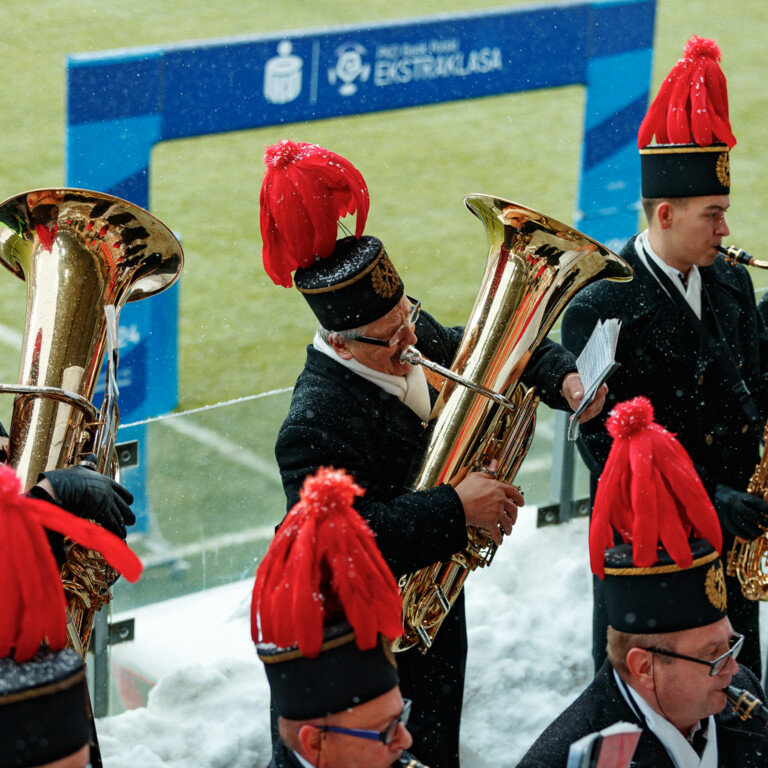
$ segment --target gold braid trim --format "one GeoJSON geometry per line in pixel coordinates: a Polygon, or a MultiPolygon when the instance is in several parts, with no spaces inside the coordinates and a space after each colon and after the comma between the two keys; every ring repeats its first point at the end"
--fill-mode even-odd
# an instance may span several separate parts
{"type": "MultiPolygon", "coordinates": [[[[259,658],[263,663],[268,664],[279,663],[293,660],[299,658],[304,658],[304,654],[297,648],[278,655],[262,655],[262,653],[258,653],[259,658]]],[[[321,652],[333,649],[346,644],[355,640],[354,630],[339,637],[324,642],[321,647],[321,652]]]]}
{"type": "Polygon", "coordinates": [[[684,569],[675,564],[660,566],[654,566],[643,568],[605,568],[605,574],[613,576],[655,575],[659,575],[688,570],[699,567],[719,558],[718,552],[714,551],[704,556],[695,559],[690,567],[684,569]]]}
{"type": "Polygon", "coordinates": [[[0,696],[0,706],[11,705],[23,701],[35,699],[57,693],[71,688],[82,681],[85,675],[85,668],[83,667],[69,677],[63,680],[4,696],[0,696]]]}
{"type": "MultiPolygon", "coordinates": [[[[297,286],[298,290],[304,294],[319,294],[333,292],[357,282],[376,268],[383,259],[390,263],[386,250],[382,247],[377,257],[362,271],[348,280],[343,282],[317,288],[310,288],[304,289],[297,286]]],[[[399,275],[398,277],[398,287],[399,285],[399,275]]]]}
{"type": "Polygon", "coordinates": [[[647,147],[639,150],[640,155],[667,154],[684,154],[714,152],[726,152],[730,151],[721,144],[719,145],[713,145],[704,147],[696,145],[691,146],[663,145],[656,145],[653,147],[647,147]]]}

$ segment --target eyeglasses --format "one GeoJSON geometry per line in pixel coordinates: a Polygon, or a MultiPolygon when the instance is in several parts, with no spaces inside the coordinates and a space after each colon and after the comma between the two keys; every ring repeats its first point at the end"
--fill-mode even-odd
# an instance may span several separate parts
{"type": "Polygon", "coordinates": [[[738,656],[744,641],[744,635],[734,632],[729,640],[730,648],[723,654],[712,661],[700,659],[680,654],[663,649],[653,647],[644,649],[658,655],[686,660],[706,665],[710,667],[709,676],[717,676],[723,669],[731,657],[735,660],[738,656]]]}
{"type": "Polygon", "coordinates": [[[401,712],[387,727],[384,731],[380,731],[347,728],[336,726],[325,725],[318,728],[322,731],[326,731],[363,738],[375,741],[379,741],[387,746],[394,740],[400,724],[407,725],[411,711],[412,701],[409,699],[403,699],[403,708],[401,712]]]}
{"type": "Polygon", "coordinates": [[[404,336],[407,329],[413,329],[420,314],[421,307],[420,300],[415,303],[412,303],[409,317],[407,322],[400,325],[396,331],[388,339],[379,339],[374,337],[362,336],[358,336],[353,340],[382,347],[394,347],[398,345],[404,336]]]}

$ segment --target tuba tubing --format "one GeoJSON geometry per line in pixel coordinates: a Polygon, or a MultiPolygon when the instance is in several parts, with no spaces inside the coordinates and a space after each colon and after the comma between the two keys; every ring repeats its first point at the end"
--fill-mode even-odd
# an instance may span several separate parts
{"type": "MultiPolygon", "coordinates": [[[[156,217],[134,204],[105,193],[72,188],[30,190],[0,203],[0,263],[27,284],[27,309],[17,385],[0,385],[0,391],[15,394],[9,433],[8,459],[27,489],[36,484],[39,473],[83,462],[87,454],[96,454],[95,469],[113,477],[117,475],[114,446],[118,420],[116,374],[117,356],[117,318],[123,305],[161,292],[178,280],[183,264],[183,252],[177,239],[156,217]],[[109,353],[106,389],[101,410],[92,403],[98,378],[107,349],[109,353]]],[[[110,600],[109,586],[115,575],[98,554],[68,542],[67,557],[61,573],[69,610],[69,644],[85,656],[95,612],[110,600]]]]}
{"type": "MultiPolygon", "coordinates": [[[[532,356],[573,294],[596,279],[630,280],[634,274],[625,261],[598,242],[571,227],[515,202],[477,193],[464,198],[465,206],[484,224],[489,247],[483,280],[450,370],[441,369],[410,348],[404,359],[441,372],[446,378],[430,418],[423,460],[408,484],[414,492],[458,480],[468,471],[483,471],[511,484],[528,450],[533,436],[538,395],[535,389],[523,386],[519,379],[532,356]]],[[[462,589],[469,572],[490,564],[497,548],[489,532],[468,525],[466,550],[454,554],[449,563],[437,563],[400,577],[398,582],[403,603],[403,635],[394,641],[393,650],[400,652],[416,647],[425,654],[462,589]]]]}

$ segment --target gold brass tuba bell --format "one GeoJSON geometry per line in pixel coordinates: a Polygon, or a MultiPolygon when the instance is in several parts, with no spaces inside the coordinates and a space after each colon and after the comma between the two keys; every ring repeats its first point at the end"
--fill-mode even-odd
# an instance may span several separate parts
{"type": "MultiPolygon", "coordinates": [[[[409,486],[417,491],[461,479],[467,471],[485,471],[504,482],[511,483],[532,442],[538,398],[535,388],[527,388],[518,381],[536,348],[540,345],[568,301],[582,288],[597,279],[630,280],[634,272],[625,261],[598,242],[571,227],[517,203],[486,195],[467,195],[464,205],[483,222],[490,247],[483,281],[450,370],[429,362],[414,350],[405,350],[404,359],[413,364],[421,364],[447,378],[431,416],[424,461],[409,486]]],[[[429,649],[440,626],[459,595],[469,571],[490,564],[497,548],[490,534],[481,528],[467,527],[468,546],[446,563],[438,563],[400,578],[399,585],[403,601],[404,634],[394,642],[393,649],[400,652],[416,646],[424,653],[429,649]]]]}
{"type": "MultiPolygon", "coordinates": [[[[87,454],[96,454],[94,469],[114,477],[117,469],[113,454],[118,421],[116,400],[117,318],[124,303],[148,297],[169,287],[180,275],[184,260],[181,246],[169,229],[146,210],[109,194],[71,188],[32,190],[0,202],[0,262],[27,283],[27,312],[18,385],[0,385],[0,392],[16,394],[9,432],[8,459],[27,489],[36,484],[40,472],[80,463],[87,454]],[[101,411],[91,403],[107,348],[110,352],[107,386],[101,411]]],[[[110,599],[108,566],[98,554],[75,545],[69,547],[62,575],[70,616],[70,644],[85,656],[95,611],[110,599]]]]}

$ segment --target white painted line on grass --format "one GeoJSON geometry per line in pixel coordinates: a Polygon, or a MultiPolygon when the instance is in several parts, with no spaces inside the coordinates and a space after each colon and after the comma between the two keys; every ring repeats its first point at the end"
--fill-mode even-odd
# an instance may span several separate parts
{"type": "Polygon", "coordinates": [[[230,460],[248,468],[265,477],[280,483],[280,478],[276,463],[265,460],[254,452],[233,443],[214,430],[193,423],[183,418],[174,418],[160,421],[162,425],[196,441],[216,451],[230,460]]]}

